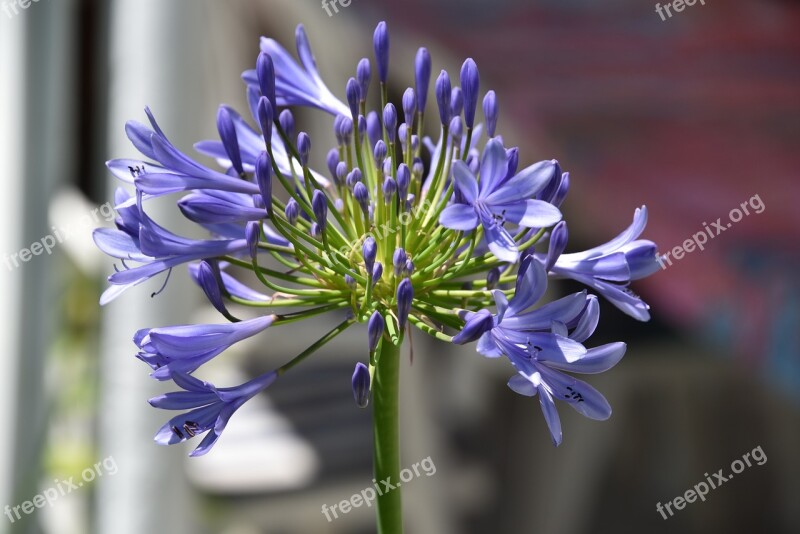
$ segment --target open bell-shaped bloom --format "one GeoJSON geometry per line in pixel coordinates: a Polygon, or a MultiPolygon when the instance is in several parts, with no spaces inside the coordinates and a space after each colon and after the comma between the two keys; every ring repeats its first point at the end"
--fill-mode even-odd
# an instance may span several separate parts
{"type": "Polygon", "coordinates": [[[636,209],[632,224],[624,231],[607,243],[582,252],[565,254],[561,253],[566,245],[566,226],[554,232],[551,238],[551,249],[547,256],[538,255],[550,268],[550,272],[561,277],[574,279],[592,288],[625,313],[641,321],[649,320],[649,306],[638,296],[627,288],[631,281],[646,277],[659,270],[657,246],[653,241],[638,239],[644,230],[647,222],[647,208],[643,206],[636,209]]]}
{"type": "MultiPolygon", "coordinates": [[[[604,397],[588,384],[562,372],[599,373],[611,368],[623,357],[626,347],[624,343],[613,343],[587,350],[582,344],[594,331],[599,318],[599,308],[596,297],[580,292],[549,303],[536,309],[529,310],[543,295],[546,288],[547,275],[541,263],[529,256],[521,268],[514,297],[509,302],[501,291],[494,291],[497,313],[493,318],[493,326],[485,331],[478,340],[477,350],[488,357],[506,356],[518,372],[507,384],[515,392],[528,396],[539,395],[540,404],[554,443],[560,445],[562,438],[561,425],[553,400],[557,398],[568,403],[581,414],[593,419],[604,420],[610,416],[612,410],[604,397]]],[[[482,312],[467,314],[465,331],[487,321],[482,312]]]]}
{"type": "Polygon", "coordinates": [[[162,445],[170,445],[186,441],[196,436],[208,432],[197,448],[191,452],[189,456],[200,456],[209,452],[219,438],[232,415],[248,400],[271,385],[277,377],[277,372],[271,371],[239,386],[228,388],[217,388],[212,384],[183,373],[175,372],[171,377],[183,391],[171,392],[149,399],[149,403],[154,407],[169,410],[190,410],[171,419],[156,433],[155,441],[162,445]]]}
{"type": "Polygon", "coordinates": [[[234,323],[171,326],[138,330],[133,338],[140,351],[136,356],[146,363],[155,371],[151,375],[158,380],[168,380],[173,372],[188,373],[192,372],[236,343],[253,336],[269,328],[275,320],[274,314],[234,323]]]}
{"type": "Polygon", "coordinates": [[[530,166],[511,177],[507,177],[508,155],[500,140],[494,138],[488,142],[483,154],[480,167],[480,181],[464,162],[459,161],[453,162],[453,176],[457,190],[464,202],[455,202],[446,207],[440,217],[440,224],[451,229],[469,231],[475,229],[479,224],[483,226],[485,239],[489,248],[498,259],[513,263],[519,259],[519,251],[513,238],[504,226],[506,222],[529,228],[549,227],[561,220],[561,213],[553,204],[532,198],[551,180],[556,166],[553,161],[543,161],[530,166]]]}

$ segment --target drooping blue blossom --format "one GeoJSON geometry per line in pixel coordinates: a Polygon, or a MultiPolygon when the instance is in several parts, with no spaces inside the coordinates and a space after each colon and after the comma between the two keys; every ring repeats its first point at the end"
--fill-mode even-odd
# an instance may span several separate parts
{"type": "Polygon", "coordinates": [[[96,245],[107,255],[120,259],[124,268],[111,275],[108,280],[113,285],[101,296],[101,305],[110,302],[124,291],[174,267],[188,262],[236,253],[247,249],[247,244],[242,231],[241,239],[201,240],[193,240],[176,235],[155,223],[144,211],[141,205],[141,196],[138,204],[133,206],[127,205],[128,197],[126,193],[120,191],[117,195],[118,204],[127,206],[118,209],[117,229],[100,228],[94,231],[93,236],[96,245]],[[140,264],[133,266],[129,265],[125,262],[134,262],[140,264]]]}
{"type": "MultiPolygon", "coordinates": [[[[610,369],[623,357],[626,348],[624,343],[613,343],[587,350],[582,344],[594,331],[600,313],[595,299],[584,292],[568,296],[533,310],[528,311],[542,296],[546,288],[547,275],[539,262],[529,256],[524,274],[519,277],[514,298],[509,302],[500,290],[494,290],[497,312],[493,319],[494,326],[482,334],[476,349],[487,357],[506,356],[518,372],[507,384],[513,391],[528,396],[539,395],[540,404],[554,444],[559,445],[562,440],[561,426],[554,401],[558,399],[566,402],[578,412],[591,419],[604,420],[611,416],[611,409],[605,398],[591,386],[562,372],[597,373],[610,369]]],[[[474,333],[486,327],[485,315],[468,313],[464,333],[465,339],[474,338],[474,333]]]]}
{"type": "Polygon", "coordinates": [[[141,351],[136,356],[149,365],[153,370],[152,376],[159,380],[169,380],[172,372],[191,373],[236,343],[253,336],[269,328],[276,318],[274,314],[234,323],[219,324],[185,325],[143,329],[135,333],[134,341],[141,351]]]}
{"type": "Polygon", "coordinates": [[[628,289],[630,282],[651,275],[659,270],[658,256],[655,242],[638,239],[646,227],[647,219],[647,208],[643,206],[636,209],[632,224],[623,232],[607,243],[582,252],[565,254],[558,253],[564,250],[566,243],[566,225],[550,239],[554,252],[546,257],[545,261],[554,275],[576,280],[592,288],[626,314],[641,321],[649,320],[649,306],[638,296],[628,289]]]}
{"type": "Polygon", "coordinates": [[[190,410],[169,420],[156,434],[155,441],[162,445],[170,445],[182,442],[204,433],[209,432],[196,448],[191,452],[189,456],[200,456],[209,452],[219,438],[231,417],[244,403],[271,385],[278,376],[275,372],[271,371],[239,386],[230,388],[218,388],[211,384],[180,372],[172,372],[171,379],[184,391],[170,392],[150,399],[149,403],[154,407],[169,410],[190,410]]]}

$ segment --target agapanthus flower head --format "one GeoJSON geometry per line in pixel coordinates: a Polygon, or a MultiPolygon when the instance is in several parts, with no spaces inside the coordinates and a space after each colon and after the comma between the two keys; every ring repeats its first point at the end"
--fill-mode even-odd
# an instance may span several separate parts
{"type": "Polygon", "coordinates": [[[460,87],[453,88],[448,73],[442,69],[434,85],[439,115],[425,113],[433,60],[423,47],[415,57],[413,79],[398,102],[390,98],[388,28],[382,21],[373,33],[374,65],[381,88],[373,110],[366,99],[373,64],[363,58],[343,89],[343,102],[323,83],[302,24],[295,32],[298,61],[274,39],[262,38],[254,69],[244,73],[250,121],[226,105],[217,110],[218,139],[198,142],[194,149],[216,161],[218,169],[203,165],[172,144],[147,108],[148,125],[130,121],[125,131],[142,158],[108,161],[109,170],[136,193],[116,192],[117,228],[95,230],[95,243],[119,263],[101,300],[105,305],[129,288],[159,276],[164,287],[173,268],[186,265],[192,279],[227,323],[142,329],[133,336],[141,360],[150,365],[157,380],[173,380],[182,390],[152,400],[160,408],[187,410],[159,430],[158,442],[172,444],[208,431],[196,454],[208,452],[237,408],[354,323],[366,323],[368,364],[357,365],[351,385],[359,407],[367,404],[374,374],[383,371],[381,351],[398,349],[413,327],[440,340],[461,344],[477,341],[477,351],[488,357],[506,356],[517,372],[508,385],[521,394],[538,395],[555,443],[562,434],[553,399],[563,400],[588,417],[603,419],[611,412],[601,395],[564,372],[600,372],[614,365],[625,351],[622,343],[587,349],[583,344],[598,325],[598,299],[585,291],[539,306],[548,276],[575,278],[640,320],[647,317],[646,305],[627,288],[630,282],[657,271],[655,244],[641,239],[647,210],[637,210],[632,227],[605,245],[580,253],[567,253],[567,228],[559,208],[569,191],[569,176],[556,160],[532,160],[517,148],[506,148],[496,130],[499,112],[497,96],[492,90],[482,99],[485,125],[475,121],[481,85],[476,63],[468,58],[460,71],[460,87]],[[205,364],[241,340],[321,314],[341,314],[341,323],[277,369],[235,388],[217,388],[192,376],[205,364]],[[157,224],[146,209],[151,198],[174,196],[181,214],[208,238],[187,238],[157,224]],[[318,148],[305,130],[296,135],[295,115],[287,106],[313,108],[330,114],[336,145],[318,148]],[[325,156],[326,176],[312,168],[314,148],[325,156]],[[440,131],[438,139],[424,137],[426,118],[440,131]]]}

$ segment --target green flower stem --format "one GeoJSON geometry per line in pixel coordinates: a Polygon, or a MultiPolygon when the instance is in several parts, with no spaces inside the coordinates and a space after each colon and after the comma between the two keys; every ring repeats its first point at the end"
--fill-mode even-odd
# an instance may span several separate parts
{"type": "Polygon", "coordinates": [[[321,347],[325,345],[339,334],[348,328],[352,324],[353,320],[351,319],[347,319],[325,335],[296,357],[276,370],[277,375],[280,376],[301,362],[321,347]]]}
{"type": "Polygon", "coordinates": [[[427,299],[415,299],[412,303],[412,307],[421,311],[427,314],[432,315],[439,319],[444,323],[457,328],[463,327],[463,322],[458,317],[459,308],[437,306],[428,302],[427,299]]]}
{"type": "MultiPolygon", "coordinates": [[[[319,295],[321,291],[324,291],[320,282],[312,278],[298,277],[290,275],[277,271],[272,270],[264,267],[258,266],[255,273],[266,274],[275,278],[289,282],[310,287],[319,288],[308,294],[311,296],[319,295]]],[[[223,256],[222,260],[237,266],[245,268],[250,270],[254,270],[253,263],[230,256],[223,256]]],[[[275,291],[284,291],[284,287],[275,291]]],[[[330,296],[341,296],[339,294],[330,296]]],[[[297,291],[293,289],[292,291],[297,291]]]]}
{"type": "MultiPolygon", "coordinates": [[[[441,252],[439,256],[431,264],[416,272],[412,278],[412,280],[419,280],[423,278],[428,278],[431,273],[446,263],[451,260],[458,247],[462,237],[461,231],[454,235],[454,240],[449,236],[447,239],[443,240],[443,247],[447,247],[445,251],[441,252]]],[[[432,282],[436,282],[437,278],[433,278],[432,282]]]]}
{"type": "Polygon", "coordinates": [[[267,301],[252,301],[231,295],[228,298],[233,302],[240,305],[257,308],[290,307],[299,307],[320,304],[326,304],[331,303],[331,298],[327,294],[315,299],[301,298],[286,298],[274,297],[267,301]]]}
{"type": "MultiPolygon", "coordinates": [[[[444,165],[444,161],[452,155],[449,149],[449,125],[443,125],[441,132],[442,146],[439,159],[430,185],[421,201],[428,201],[433,203],[440,198],[435,192],[442,193],[439,190],[439,184],[445,181],[442,177],[442,173],[444,165]]],[[[412,234],[416,232],[419,228],[415,225],[410,229],[412,234]]],[[[426,216],[423,221],[423,226],[427,224],[428,217],[426,216]]]]}
{"type": "Polygon", "coordinates": [[[435,338],[448,343],[451,343],[453,338],[441,332],[430,326],[411,313],[409,316],[409,321],[413,324],[419,329],[435,338]]]}
{"type": "MultiPolygon", "coordinates": [[[[395,345],[384,340],[380,347],[374,376],[373,395],[374,477],[378,484],[387,479],[394,485],[400,480],[399,403],[399,369],[401,344],[395,345]]],[[[401,492],[399,487],[378,496],[376,511],[379,534],[403,534],[401,492]]]]}
{"type": "Polygon", "coordinates": [[[473,127],[467,127],[467,133],[466,138],[465,149],[463,155],[463,161],[467,161],[466,160],[468,156],[472,140],[473,134],[473,127]]]}
{"type": "MultiPolygon", "coordinates": [[[[491,290],[433,290],[429,293],[436,296],[469,298],[478,297],[476,298],[491,297],[491,290]]],[[[514,289],[500,290],[507,295],[510,295],[514,293],[514,289]]]]}
{"type": "Polygon", "coordinates": [[[278,314],[274,325],[276,326],[293,323],[299,321],[315,316],[323,314],[333,310],[340,309],[349,305],[350,304],[346,301],[341,300],[332,304],[315,308],[309,310],[286,314],[278,314]]]}

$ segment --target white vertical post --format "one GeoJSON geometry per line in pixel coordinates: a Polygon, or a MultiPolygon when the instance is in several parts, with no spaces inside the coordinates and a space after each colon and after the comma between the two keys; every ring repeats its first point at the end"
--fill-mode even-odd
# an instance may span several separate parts
{"type": "MultiPolygon", "coordinates": [[[[2,180],[3,193],[0,198],[0,254],[12,254],[21,248],[22,227],[23,183],[21,179],[23,167],[24,107],[24,93],[23,89],[25,64],[24,51],[25,25],[19,20],[15,20],[0,12],[0,111],[0,158],[5,176],[2,180]]],[[[16,416],[16,380],[20,350],[20,331],[21,315],[16,312],[20,307],[21,270],[13,268],[10,257],[7,264],[4,258],[0,264],[0,292],[5,303],[0,309],[0,335],[2,354],[0,358],[0,419],[9,427],[16,416]]],[[[0,505],[11,504],[13,497],[14,440],[3,438],[0,442],[0,505]]]]}

